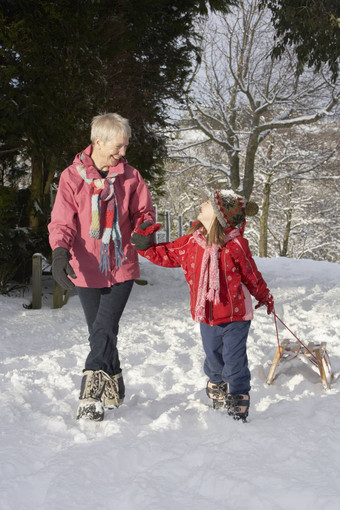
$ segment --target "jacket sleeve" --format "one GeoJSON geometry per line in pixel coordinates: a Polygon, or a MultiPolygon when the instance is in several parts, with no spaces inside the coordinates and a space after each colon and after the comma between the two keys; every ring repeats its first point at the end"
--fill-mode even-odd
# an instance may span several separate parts
{"type": "Polygon", "coordinates": [[[266,283],[258,269],[250,251],[248,241],[241,236],[239,236],[228,244],[228,249],[230,249],[231,254],[236,266],[239,267],[242,277],[242,281],[248,289],[251,294],[259,301],[261,300],[269,294],[269,290],[266,283]]]}
{"type": "Polygon", "coordinates": [[[188,242],[188,236],[182,236],[173,242],[154,244],[146,250],[142,251],[138,251],[138,253],[149,260],[155,264],[163,267],[167,267],[172,268],[181,267],[184,259],[185,251],[185,247],[188,242]]]}
{"type": "Polygon", "coordinates": [[[72,181],[67,178],[67,170],[61,174],[58,189],[56,196],[55,201],[51,215],[51,221],[48,226],[49,234],[49,240],[52,251],[57,247],[63,247],[69,250],[73,246],[73,241],[77,231],[77,208],[74,199],[74,192],[72,188],[72,181]]]}
{"type": "Polygon", "coordinates": [[[149,190],[145,182],[138,171],[136,169],[137,179],[137,186],[133,194],[130,199],[129,208],[131,221],[132,225],[132,229],[134,229],[139,219],[143,216],[143,221],[151,221],[153,224],[155,221],[155,212],[153,207],[152,198],[149,190]]]}

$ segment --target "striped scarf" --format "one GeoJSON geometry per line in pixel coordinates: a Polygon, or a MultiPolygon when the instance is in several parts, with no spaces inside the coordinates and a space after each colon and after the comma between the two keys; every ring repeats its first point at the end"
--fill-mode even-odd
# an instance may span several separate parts
{"type": "MultiPolygon", "coordinates": [[[[86,183],[90,185],[92,193],[91,200],[91,222],[89,234],[91,238],[101,239],[100,255],[99,270],[106,273],[110,270],[109,247],[110,241],[113,240],[115,255],[115,265],[118,269],[122,264],[122,260],[127,258],[122,250],[122,239],[119,224],[118,208],[114,188],[114,183],[118,174],[112,174],[108,177],[95,179],[87,177],[86,170],[82,163],[76,167],[80,175],[86,183]],[[104,221],[104,226],[102,236],[100,236],[101,212],[100,201],[107,202],[104,221]]],[[[81,162],[85,160],[85,156],[82,152],[80,158],[81,162]]]]}
{"type": "MultiPolygon", "coordinates": [[[[220,285],[219,262],[220,250],[218,245],[214,244],[208,247],[207,245],[206,239],[200,228],[193,233],[193,237],[198,245],[202,247],[204,250],[200,272],[200,276],[197,294],[195,313],[195,321],[199,322],[203,320],[205,317],[206,302],[209,301],[216,305],[220,303],[220,285]]],[[[233,229],[225,236],[225,245],[229,240],[233,239],[241,234],[239,229],[233,229]]]]}

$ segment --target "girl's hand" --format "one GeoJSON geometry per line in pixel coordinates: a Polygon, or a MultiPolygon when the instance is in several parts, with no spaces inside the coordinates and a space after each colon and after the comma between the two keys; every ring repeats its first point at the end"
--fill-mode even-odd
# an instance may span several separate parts
{"type": "Polygon", "coordinates": [[[273,312],[274,308],[274,301],[273,297],[269,292],[268,295],[264,298],[258,302],[258,303],[255,307],[255,309],[257,309],[262,306],[266,306],[267,308],[267,314],[269,315],[273,312]]]}
{"type": "Polygon", "coordinates": [[[150,221],[142,222],[142,219],[140,219],[136,226],[136,227],[132,234],[131,239],[131,243],[134,249],[141,251],[147,250],[155,241],[155,234],[161,227],[161,223],[154,224],[150,221]]]}

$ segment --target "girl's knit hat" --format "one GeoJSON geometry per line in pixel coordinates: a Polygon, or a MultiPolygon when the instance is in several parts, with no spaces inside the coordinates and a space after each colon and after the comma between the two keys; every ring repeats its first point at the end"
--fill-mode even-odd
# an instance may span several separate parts
{"type": "Polygon", "coordinates": [[[251,201],[247,202],[245,198],[237,194],[231,190],[216,190],[211,193],[210,200],[214,211],[219,222],[224,229],[228,227],[237,228],[244,222],[246,216],[253,216],[257,214],[259,208],[255,202],[251,201]]]}

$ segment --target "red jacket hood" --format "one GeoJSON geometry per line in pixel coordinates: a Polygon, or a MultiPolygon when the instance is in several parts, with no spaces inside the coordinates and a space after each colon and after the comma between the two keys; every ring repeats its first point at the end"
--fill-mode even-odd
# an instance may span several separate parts
{"type": "MultiPolygon", "coordinates": [[[[93,148],[90,144],[86,149],[77,154],[74,159],[73,164],[77,166],[82,165],[85,167],[87,178],[98,178],[98,170],[95,166],[91,156],[93,148]]],[[[125,158],[122,158],[116,166],[109,167],[108,177],[113,175],[122,174],[124,173],[127,162],[125,158]]]]}

